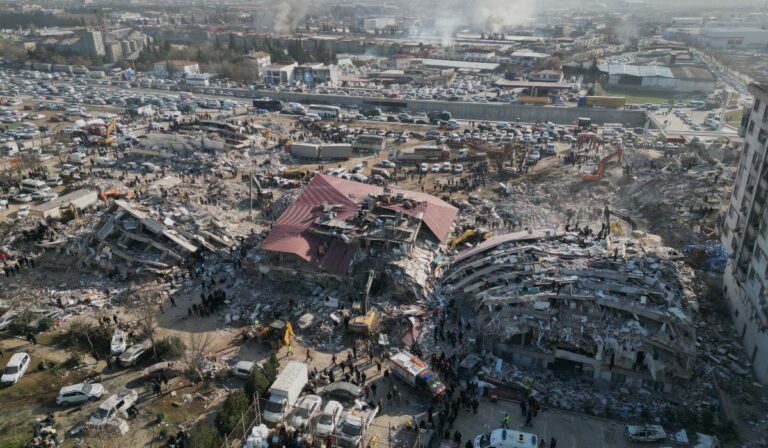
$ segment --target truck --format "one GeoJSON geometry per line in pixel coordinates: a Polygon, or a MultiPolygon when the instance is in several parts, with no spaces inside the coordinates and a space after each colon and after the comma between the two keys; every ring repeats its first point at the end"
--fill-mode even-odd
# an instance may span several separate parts
{"type": "Polygon", "coordinates": [[[626,103],[626,97],[616,96],[587,96],[584,101],[584,107],[598,107],[619,108],[624,107],[626,103]]]}
{"type": "Polygon", "coordinates": [[[319,157],[323,159],[350,159],[352,152],[352,145],[350,144],[338,143],[340,144],[324,144],[319,147],[319,157]]]}
{"type": "Polygon", "coordinates": [[[308,367],[306,363],[291,361],[286,366],[269,389],[269,398],[264,408],[262,415],[263,421],[268,425],[274,425],[285,418],[289,411],[295,405],[298,398],[308,381],[308,367]]]}
{"type": "Polygon", "coordinates": [[[291,155],[295,157],[309,159],[319,159],[319,145],[315,144],[307,143],[292,143],[289,150],[291,155]]]}
{"type": "Polygon", "coordinates": [[[448,111],[430,111],[426,113],[430,123],[431,124],[437,124],[441,121],[448,121],[452,119],[452,114],[448,111]]]}
{"type": "Polygon", "coordinates": [[[364,410],[353,409],[347,412],[343,417],[337,429],[337,444],[342,447],[347,448],[356,448],[362,445],[362,441],[366,431],[378,413],[380,408],[377,407],[372,409],[364,410]]]}
{"type": "Polygon", "coordinates": [[[393,373],[410,385],[428,394],[431,398],[436,399],[440,397],[445,391],[445,386],[440,380],[436,374],[429,369],[425,362],[413,355],[405,351],[401,351],[389,358],[393,373]]]}

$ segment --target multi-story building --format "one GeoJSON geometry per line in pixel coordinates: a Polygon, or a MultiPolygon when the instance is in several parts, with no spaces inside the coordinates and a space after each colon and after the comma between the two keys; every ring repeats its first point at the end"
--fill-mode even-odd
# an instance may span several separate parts
{"type": "Polygon", "coordinates": [[[98,30],[84,30],[81,34],[81,43],[83,46],[85,51],[91,56],[97,57],[104,56],[106,54],[103,34],[98,30]]]}
{"type": "Polygon", "coordinates": [[[768,305],[768,215],[766,208],[768,197],[768,160],[765,155],[768,142],[768,86],[751,84],[749,89],[755,100],[748,118],[743,119],[745,141],[731,197],[730,206],[724,221],[722,236],[722,241],[729,258],[724,275],[724,292],[729,300],[731,315],[742,343],[760,381],[768,384],[768,305]]]}
{"type": "Polygon", "coordinates": [[[280,85],[289,84],[294,81],[294,70],[297,66],[296,62],[291,64],[273,64],[264,68],[262,75],[264,83],[268,85],[280,85]]]}
{"type": "Polygon", "coordinates": [[[178,78],[182,78],[189,74],[200,74],[198,62],[179,60],[167,60],[156,62],[153,67],[153,72],[156,77],[165,78],[173,77],[178,78]]]}
{"type": "Polygon", "coordinates": [[[315,64],[307,64],[294,67],[293,80],[304,82],[309,85],[316,84],[336,84],[338,81],[338,70],[335,65],[315,64]]]}

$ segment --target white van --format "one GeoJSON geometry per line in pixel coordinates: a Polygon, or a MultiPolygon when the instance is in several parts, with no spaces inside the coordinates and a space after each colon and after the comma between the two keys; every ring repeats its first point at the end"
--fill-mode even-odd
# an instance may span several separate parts
{"type": "Polygon", "coordinates": [[[498,448],[538,448],[538,436],[535,434],[506,429],[495,429],[488,433],[476,436],[473,444],[474,448],[487,448],[491,447],[498,448]]]}

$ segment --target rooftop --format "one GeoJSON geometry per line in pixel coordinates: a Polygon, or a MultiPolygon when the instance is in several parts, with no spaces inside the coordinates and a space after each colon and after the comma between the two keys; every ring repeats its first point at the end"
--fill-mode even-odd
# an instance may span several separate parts
{"type": "Polygon", "coordinates": [[[413,240],[421,222],[441,243],[447,239],[458,210],[449,204],[429,194],[365,184],[318,173],[310,182],[301,194],[280,217],[262,245],[262,249],[274,252],[292,253],[328,272],[341,273],[346,271],[358,249],[360,240],[392,239],[400,241],[413,240]]]}

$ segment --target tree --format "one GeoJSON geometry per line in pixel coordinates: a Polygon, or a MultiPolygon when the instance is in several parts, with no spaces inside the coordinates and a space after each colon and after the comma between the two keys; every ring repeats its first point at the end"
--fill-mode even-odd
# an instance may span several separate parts
{"type": "Polygon", "coordinates": [[[185,360],[191,371],[196,374],[200,381],[205,380],[204,371],[206,355],[213,345],[213,338],[207,333],[195,333],[193,332],[188,334],[187,345],[187,350],[185,354],[185,360]]]}
{"type": "Polygon", "coordinates": [[[138,321],[140,326],[150,341],[153,351],[153,357],[157,359],[157,345],[155,340],[156,326],[156,319],[158,312],[158,308],[156,302],[157,295],[155,291],[149,291],[145,290],[139,292],[138,297],[139,306],[138,313],[138,321]]]}
{"type": "Polygon", "coordinates": [[[250,372],[243,385],[243,390],[250,401],[255,400],[257,396],[260,397],[264,397],[272,383],[267,376],[265,370],[258,366],[255,366],[250,372]]]}
{"type": "Polygon", "coordinates": [[[215,419],[215,425],[220,434],[225,435],[230,434],[242,419],[249,406],[249,401],[245,394],[242,390],[237,390],[230,393],[227,397],[221,409],[215,419]]]}
{"type": "Polygon", "coordinates": [[[155,350],[157,356],[164,360],[180,359],[186,353],[186,346],[182,340],[177,336],[168,336],[170,337],[165,337],[159,340],[156,345],[155,350]]]}
{"type": "Polygon", "coordinates": [[[220,448],[223,444],[224,440],[222,436],[216,431],[214,427],[204,423],[199,423],[193,427],[189,434],[189,448],[220,448]]]}
{"type": "Polygon", "coordinates": [[[209,61],[208,57],[205,53],[201,48],[198,48],[196,53],[195,60],[200,63],[203,64],[207,64],[209,61]]]}

